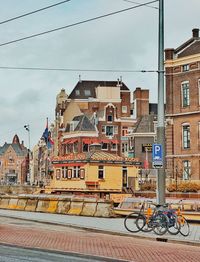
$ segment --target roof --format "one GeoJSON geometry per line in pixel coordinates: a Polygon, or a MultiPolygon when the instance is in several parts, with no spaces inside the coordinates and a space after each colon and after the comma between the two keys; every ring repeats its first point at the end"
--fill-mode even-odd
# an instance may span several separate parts
{"type": "MultiPolygon", "coordinates": [[[[94,125],[89,119],[86,115],[78,115],[80,116],[75,116],[72,121],[77,122],[78,122],[74,129],[74,131],[96,131],[96,129],[94,125]]],[[[66,132],[70,132],[70,124],[68,123],[65,130],[66,132]]]]}
{"type": "Polygon", "coordinates": [[[177,56],[179,58],[187,56],[194,55],[200,53],[200,43],[199,30],[200,29],[196,28],[192,30],[193,34],[191,38],[182,44],[177,48],[174,51],[174,52],[177,56]]]}
{"type": "Polygon", "coordinates": [[[95,127],[91,122],[86,115],[81,115],[79,121],[79,122],[74,131],[96,131],[96,128],[95,127]]]}
{"type": "Polygon", "coordinates": [[[1,147],[0,148],[0,155],[4,155],[8,148],[11,146],[15,152],[17,156],[26,156],[28,152],[29,151],[25,148],[21,148],[20,144],[10,143],[6,143],[1,147]]]}
{"type": "MultiPolygon", "coordinates": [[[[79,81],[74,88],[69,96],[70,99],[86,99],[90,97],[95,98],[96,98],[96,94],[95,89],[97,86],[102,86],[115,87],[120,83],[117,81],[99,81],[85,80],[81,80],[83,81],[79,81]],[[79,90],[78,93],[79,91],[78,95],[76,90],[79,90]],[[84,92],[87,90],[87,93],[84,92]]],[[[129,91],[129,89],[122,81],[121,83],[120,90],[124,90],[129,91]]]]}
{"type": "Polygon", "coordinates": [[[53,164],[68,163],[74,163],[78,162],[81,163],[94,162],[101,163],[101,162],[105,163],[109,162],[123,164],[131,164],[140,165],[141,163],[135,158],[131,158],[121,157],[115,154],[113,154],[106,152],[99,151],[95,151],[95,152],[82,153],[74,154],[69,154],[65,156],[61,156],[53,158],[52,161],[53,164]]]}

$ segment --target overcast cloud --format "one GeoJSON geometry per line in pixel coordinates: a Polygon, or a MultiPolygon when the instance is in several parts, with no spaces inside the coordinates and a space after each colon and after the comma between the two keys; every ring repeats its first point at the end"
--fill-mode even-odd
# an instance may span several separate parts
{"type": "MultiPolygon", "coordinates": [[[[147,7],[142,7],[130,11],[106,18],[31,39],[0,47],[0,66],[29,67],[67,68],[129,70],[157,70],[158,22],[158,10],[147,7]]],[[[126,85],[133,91],[138,86],[149,89],[151,102],[157,102],[157,75],[153,73],[115,73],[73,72],[33,71],[7,70],[0,69],[0,96],[1,100],[0,107],[0,146],[6,141],[10,143],[16,132],[27,146],[28,137],[27,132],[22,126],[29,123],[31,130],[31,145],[36,144],[44,130],[47,116],[53,122],[56,97],[57,93],[64,87],[68,95],[77,83],[79,74],[82,79],[93,80],[115,80],[121,76],[126,85]]],[[[0,25],[0,44],[12,40],[76,22],[135,5],[122,0],[72,0],[67,3],[30,16],[0,25]]],[[[165,0],[165,48],[171,47],[175,48],[191,37],[193,28],[199,28],[199,20],[200,0],[165,0]]],[[[59,2],[60,0],[9,0],[0,2],[0,13],[1,21],[59,2]]],[[[143,3],[148,1],[138,0],[136,2],[143,3]]],[[[151,5],[158,7],[158,2],[151,5]]]]}

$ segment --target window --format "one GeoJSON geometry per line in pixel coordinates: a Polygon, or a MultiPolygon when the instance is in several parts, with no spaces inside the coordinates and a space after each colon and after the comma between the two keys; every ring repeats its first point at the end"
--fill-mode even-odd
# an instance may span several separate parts
{"type": "Polygon", "coordinates": [[[98,179],[104,179],[104,166],[99,166],[98,169],[98,179]]]}
{"type": "Polygon", "coordinates": [[[126,143],[122,143],[122,153],[128,152],[128,144],[126,143]]]}
{"type": "Polygon", "coordinates": [[[186,64],[182,66],[182,71],[184,72],[189,71],[189,64],[186,64]]]}
{"type": "Polygon", "coordinates": [[[106,133],[106,126],[102,126],[102,131],[101,129],[102,133],[106,133]]]}
{"type": "Polygon", "coordinates": [[[189,94],[189,82],[185,82],[183,83],[182,84],[182,106],[184,107],[189,106],[189,101],[190,103],[189,99],[190,101],[189,94]]]}
{"type": "Polygon", "coordinates": [[[80,176],[80,166],[75,166],[73,169],[73,176],[71,177],[75,178],[79,178],[80,176]]]}
{"type": "Polygon", "coordinates": [[[127,106],[122,106],[122,113],[127,113],[127,106]]]}
{"type": "Polygon", "coordinates": [[[91,91],[88,89],[84,90],[85,97],[86,96],[90,96],[91,95],[91,91]]]}
{"type": "Polygon", "coordinates": [[[186,149],[190,148],[190,127],[189,125],[185,125],[181,128],[183,128],[183,148],[186,149]]]}
{"type": "Polygon", "coordinates": [[[74,153],[77,153],[78,151],[78,142],[75,142],[74,145],[74,153]]]}
{"type": "Polygon", "coordinates": [[[191,162],[187,160],[184,160],[183,163],[183,180],[189,180],[191,172],[191,162]]]}
{"type": "Polygon", "coordinates": [[[122,136],[126,136],[128,133],[128,127],[123,126],[122,129],[122,136]]]}
{"type": "Polygon", "coordinates": [[[107,118],[107,122],[112,122],[113,120],[113,116],[112,115],[108,115],[107,118]]]}
{"type": "Polygon", "coordinates": [[[68,176],[68,167],[62,167],[62,178],[67,178],[68,176]]]}
{"type": "Polygon", "coordinates": [[[117,144],[115,143],[111,143],[111,151],[117,151],[117,144]]]}
{"type": "Polygon", "coordinates": [[[114,134],[118,134],[118,126],[114,126],[114,134]]]}
{"type": "Polygon", "coordinates": [[[106,143],[102,143],[102,150],[108,150],[108,144],[106,143]]]}
{"type": "Polygon", "coordinates": [[[75,90],[75,95],[78,96],[80,95],[80,90],[76,89],[78,90],[75,90]]]}
{"type": "Polygon", "coordinates": [[[128,167],[124,166],[122,168],[122,173],[123,183],[123,187],[127,187],[127,168],[128,167]]]}
{"type": "Polygon", "coordinates": [[[113,136],[114,132],[114,130],[113,126],[106,126],[106,136],[113,136]]]}
{"type": "Polygon", "coordinates": [[[83,144],[83,149],[82,147],[83,151],[84,152],[88,152],[89,150],[89,145],[84,143],[83,144]]]}

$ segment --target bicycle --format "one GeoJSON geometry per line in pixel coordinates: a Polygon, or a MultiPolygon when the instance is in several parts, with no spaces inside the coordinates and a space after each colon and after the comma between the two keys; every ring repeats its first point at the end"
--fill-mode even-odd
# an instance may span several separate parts
{"type": "Polygon", "coordinates": [[[124,221],[124,225],[127,230],[133,233],[136,233],[140,231],[147,232],[149,232],[153,230],[157,235],[162,235],[166,233],[168,229],[168,219],[166,215],[161,211],[158,209],[162,206],[154,204],[150,201],[144,201],[141,206],[139,212],[133,212],[131,213],[127,216],[126,217],[124,221]],[[151,209],[147,209],[147,216],[145,213],[145,205],[146,203],[150,204],[150,203],[156,206],[156,207],[151,215],[150,210],[151,209]]]}
{"type": "Polygon", "coordinates": [[[124,220],[124,225],[127,230],[132,233],[136,233],[140,231],[145,225],[145,218],[144,213],[145,205],[145,201],[144,201],[141,206],[140,210],[138,211],[133,212],[126,216],[124,220]]]}

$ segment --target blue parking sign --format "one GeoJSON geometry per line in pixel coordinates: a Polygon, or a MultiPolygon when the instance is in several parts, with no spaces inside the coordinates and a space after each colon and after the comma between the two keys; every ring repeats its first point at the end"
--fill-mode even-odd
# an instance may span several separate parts
{"type": "Polygon", "coordinates": [[[153,166],[156,168],[161,168],[163,165],[163,152],[162,145],[160,144],[153,144],[152,157],[153,166]]]}

